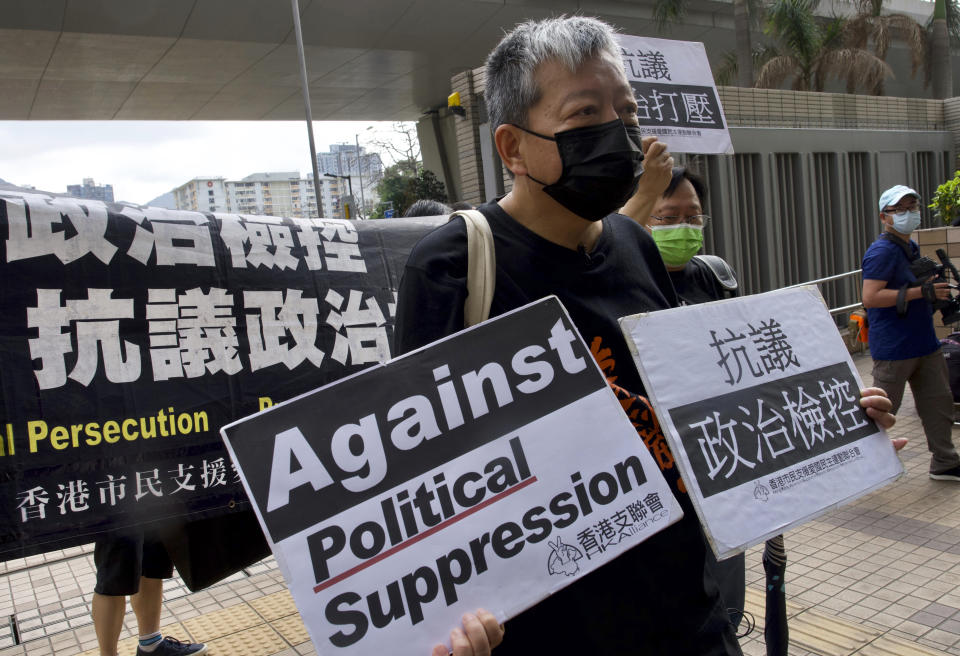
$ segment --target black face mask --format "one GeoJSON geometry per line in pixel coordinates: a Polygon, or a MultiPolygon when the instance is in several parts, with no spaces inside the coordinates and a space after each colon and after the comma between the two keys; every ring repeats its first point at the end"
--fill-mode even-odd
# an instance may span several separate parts
{"type": "Polygon", "coordinates": [[[521,130],[540,138],[556,142],[563,167],[560,178],[553,184],[544,183],[529,175],[530,179],[542,185],[545,192],[569,211],[589,221],[596,221],[621,208],[635,191],[642,171],[642,135],[638,126],[625,126],[619,118],[607,123],[559,132],[551,137],[517,126],[521,130]]]}

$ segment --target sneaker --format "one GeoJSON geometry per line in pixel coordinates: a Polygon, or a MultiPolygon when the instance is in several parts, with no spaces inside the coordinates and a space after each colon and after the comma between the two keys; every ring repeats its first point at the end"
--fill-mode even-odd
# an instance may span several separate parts
{"type": "Polygon", "coordinates": [[[935,480],[942,480],[960,482],[960,466],[957,466],[950,469],[939,472],[930,472],[929,477],[935,480]]]}
{"type": "Polygon", "coordinates": [[[166,635],[153,651],[149,652],[142,649],[138,646],[136,656],[200,656],[207,653],[207,645],[200,643],[186,643],[166,635]]]}

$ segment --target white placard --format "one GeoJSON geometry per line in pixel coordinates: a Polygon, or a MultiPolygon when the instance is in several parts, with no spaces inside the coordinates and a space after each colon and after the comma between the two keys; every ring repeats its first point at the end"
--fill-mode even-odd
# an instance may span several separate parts
{"type": "Polygon", "coordinates": [[[427,654],[432,646],[445,640],[464,613],[484,606],[503,622],[634,546],[683,516],[681,508],[559,301],[553,296],[225,427],[222,434],[314,643],[321,654],[427,654]]]}
{"type": "Polygon", "coordinates": [[[627,76],[637,100],[639,123],[645,135],[657,136],[669,146],[670,151],[679,153],[730,154],[734,152],[717,90],[703,44],[699,42],[690,42],[626,35],[618,35],[627,76]]]}
{"type": "Polygon", "coordinates": [[[871,421],[859,405],[862,382],[816,287],[803,287],[633,316],[620,320],[645,385],[710,542],[720,558],[732,555],[896,479],[904,471],[886,433],[871,421]]]}

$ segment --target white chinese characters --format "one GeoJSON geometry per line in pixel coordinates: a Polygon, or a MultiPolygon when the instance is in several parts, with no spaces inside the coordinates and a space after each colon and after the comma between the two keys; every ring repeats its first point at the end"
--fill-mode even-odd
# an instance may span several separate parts
{"type": "MultiPolygon", "coordinates": [[[[306,362],[319,369],[327,356],[345,367],[386,361],[390,357],[388,321],[376,296],[357,290],[327,290],[322,303],[298,289],[243,291],[241,307],[237,307],[238,297],[223,288],[196,289],[148,288],[145,305],[138,307],[133,298],[117,298],[114,289],[88,288],[86,298],[64,299],[62,289],[36,289],[36,305],[27,309],[27,327],[37,332],[28,340],[31,358],[39,362],[33,373],[41,390],[65,386],[69,379],[88,387],[101,371],[110,383],[128,383],[140,379],[145,367],[140,346],[123,337],[126,332],[137,334],[131,321],[145,317],[148,330],[149,371],[154,381],[199,377],[221,373],[230,375],[282,365],[291,370],[306,362]],[[242,339],[238,327],[243,326],[246,339],[242,339]],[[320,345],[325,339],[329,354],[320,345]]],[[[389,314],[395,310],[395,292],[390,291],[385,303],[389,314]]]]}

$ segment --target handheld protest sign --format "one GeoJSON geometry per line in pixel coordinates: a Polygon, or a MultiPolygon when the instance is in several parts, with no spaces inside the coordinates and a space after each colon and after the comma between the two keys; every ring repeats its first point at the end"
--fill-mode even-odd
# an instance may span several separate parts
{"type": "Polygon", "coordinates": [[[862,382],[816,287],[801,287],[622,318],[620,323],[705,531],[717,556],[722,559],[893,481],[904,471],[886,433],[868,417],[859,404],[862,382]]]}
{"type": "Polygon", "coordinates": [[[459,624],[462,613],[484,606],[504,621],[615,557],[683,516],[679,505],[559,301],[552,296],[223,428],[222,434],[318,652],[323,653],[425,654],[459,624]]]}
{"type": "Polygon", "coordinates": [[[699,42],[689,42],[618,34],[626,74],[638,104],[638,121],[644,136],[656,136],[666,141],[673,153],[730,154],[734,152],[717,90],[703,44],[699,42]]]}

